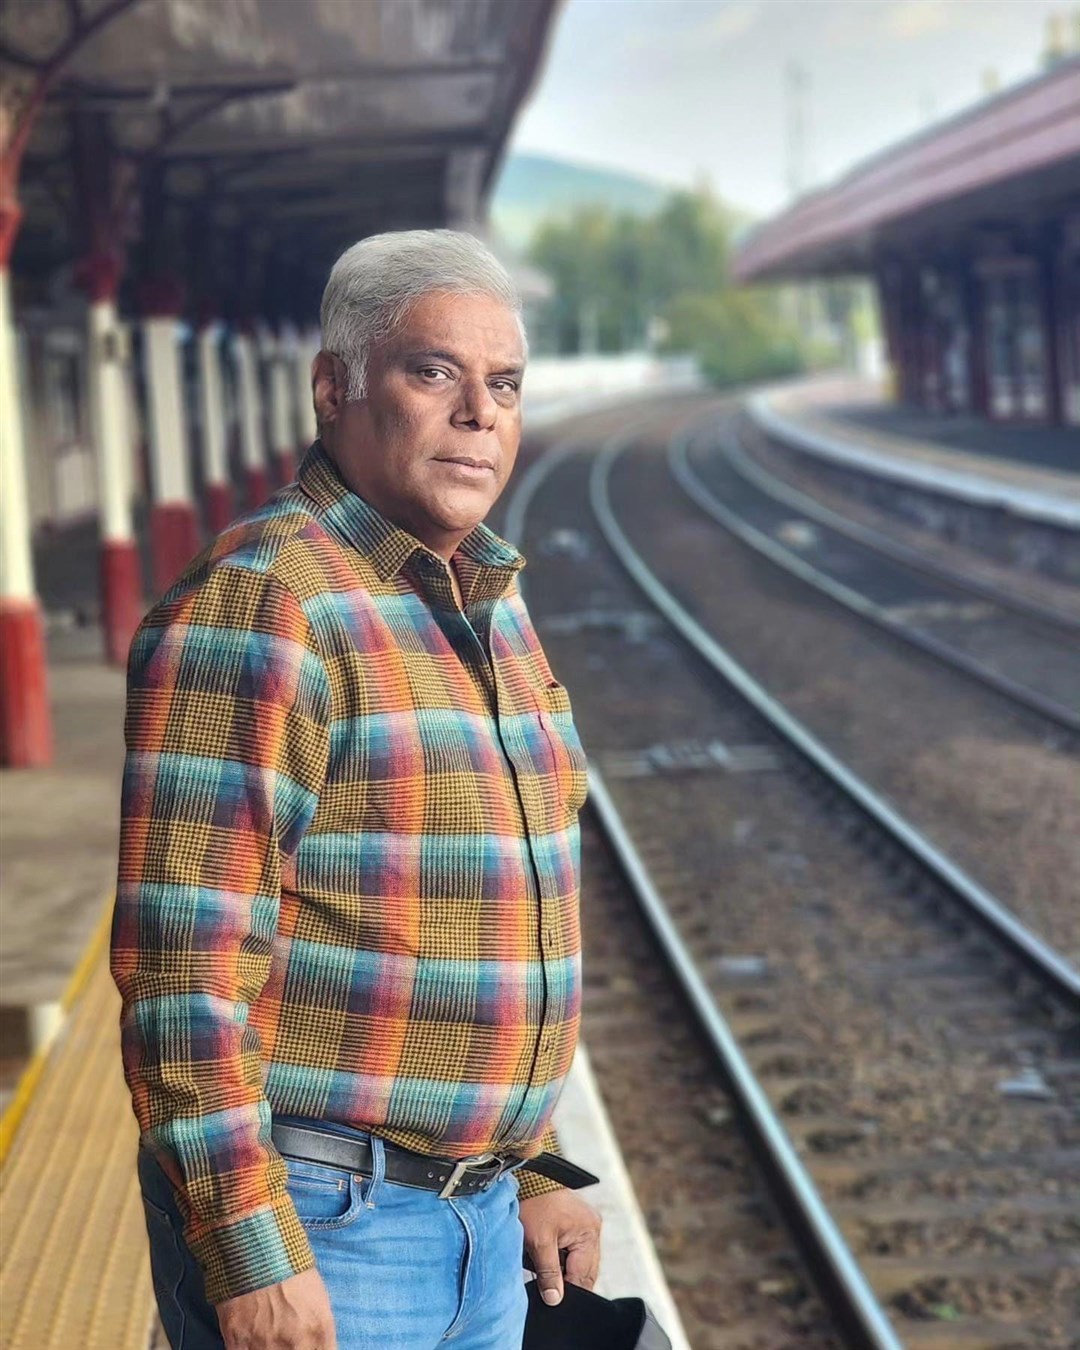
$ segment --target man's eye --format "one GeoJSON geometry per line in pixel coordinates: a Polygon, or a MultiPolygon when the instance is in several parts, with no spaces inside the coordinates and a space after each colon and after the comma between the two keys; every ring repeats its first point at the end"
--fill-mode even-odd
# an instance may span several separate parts
{"type": "Polygon", "coordinates": [[[425,377],[449,378],[446,372],[439,368],[429,367],[421,368],[420,373],[425,377]]]}
{"type": "Polygon", "coordinates": [[[500,390],[500,392],[516,392],[517,386],[512,380],[498,380],[493,382],[492,387],[500,390]]]}

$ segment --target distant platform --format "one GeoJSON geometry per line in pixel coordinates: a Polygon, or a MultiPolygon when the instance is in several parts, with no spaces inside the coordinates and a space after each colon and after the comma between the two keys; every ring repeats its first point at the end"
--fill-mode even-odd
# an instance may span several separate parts
{"type": "Polygon", "coordinates": [[[882,402],[848,402],[826,407],[823,412],[832,420],[896,438],[939,447],[944,450],[997,459],[1012,463],[1080,475],[1080,427],[1060,427],[993,423],[966,416],[947,417],[882,402]]]}
{"type": "Polygon", "coordinates": [[[893,479],[905,485],[1067,529],[1080,531],[1080,429],[992,424],[969,418],[936,417],[888,402],[878,385],[852,379],[831,379],[779,387],[750,399],[751,412],[764,431],[805,451],[856,471],[893,479]]]}

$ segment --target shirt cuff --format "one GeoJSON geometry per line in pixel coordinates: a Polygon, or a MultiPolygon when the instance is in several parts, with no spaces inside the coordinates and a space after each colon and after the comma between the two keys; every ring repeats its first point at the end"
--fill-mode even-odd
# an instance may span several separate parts
{"type": "Polygon", "coordinates": [[[309,1241],[290,1198],[286,1195],[271,1205],[237,1219],[220,1224],[191,1241],[191,1251],[203,1269],[207,1300],[214,1304],[274,1284],[314,1267],[315,1262],[309,1241]]]}
{"type": "MultiPolygon", "coordinates": [[[[561,1183],[519,1167],[515,1172],[518,1183],[518,1195],[521,1200],[566,1189],[561,1183]]],[[[561,1155],[561,1148],[554,1127],[549,1126],[542,1137],[539,1152],[549,1152],[561,1155]]]]}

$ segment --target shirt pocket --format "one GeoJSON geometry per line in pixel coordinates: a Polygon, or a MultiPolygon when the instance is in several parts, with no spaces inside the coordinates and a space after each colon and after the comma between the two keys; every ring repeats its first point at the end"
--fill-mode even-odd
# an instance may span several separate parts
{"type": "Polygon", "coordinates": [[[575,815],[583,806],[588,794],[587,757],[573,721],[572,709],[568,692],[563,685],[553,681],[538,692],[538,715],[553,757],[556,781],[560,800],[568,816],[575,815]]]}

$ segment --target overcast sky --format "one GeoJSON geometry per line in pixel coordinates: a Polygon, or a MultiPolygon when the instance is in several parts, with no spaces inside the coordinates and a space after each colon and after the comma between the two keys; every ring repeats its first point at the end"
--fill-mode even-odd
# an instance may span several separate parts
{"type": "Polygon", "coordinates": [[[807,162],[811,184],[829,179],[865,155],[976,99],[988,68],[1008,84],[1035,72],[1044,46],[1048,15],[1067,13],[1074,24],[1078,0],[565,0],[545,67],[533,97],[518,123],[513,148],[632,170],[671,184],[691,184],[705,173],[720,196],[759,213],[771,212],[788,200],[786,65],[794,59],[808,72],[807,162]]]}

